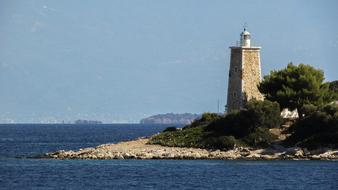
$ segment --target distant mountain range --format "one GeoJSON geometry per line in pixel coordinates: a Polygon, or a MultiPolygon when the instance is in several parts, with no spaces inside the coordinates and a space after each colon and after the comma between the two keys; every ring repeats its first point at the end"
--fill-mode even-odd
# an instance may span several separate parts
{"type": "Polygon", "coordinates": [[[200,117],[202,115],[198,114],[187,113],[179,114],[171,113],[168,113],[164,114],[160,114],[151,116],[140,120],[140,123],[143,124],[189,124],[194,120],[200,117]]]}

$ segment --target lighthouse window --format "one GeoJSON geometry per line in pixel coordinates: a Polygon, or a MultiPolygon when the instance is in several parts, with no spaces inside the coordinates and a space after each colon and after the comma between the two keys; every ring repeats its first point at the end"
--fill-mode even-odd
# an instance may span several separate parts
{"type": "Polygon", "coordinates": [[[237,66],[236,68],[235,66],[234,71],[237,72],[238,70],[237,66]]]}
{"type": "Polygon", "coordinates": [[[234,92],[233,95],[235,98],[237,96],[236,92],[234,92]]]}

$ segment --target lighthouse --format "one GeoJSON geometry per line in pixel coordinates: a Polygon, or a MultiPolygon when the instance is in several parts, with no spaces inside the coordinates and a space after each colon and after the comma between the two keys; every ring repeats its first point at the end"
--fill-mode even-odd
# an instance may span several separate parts
{"type": "Polygon", "coordinates": [[[240,43],[235,46],[230,47],[231,52],[230,57],[229,79],[228,81],[227,108],[227,113],[235,110],[239,110],[244,107],[245,103],[251,99],[263,100],[263,95],[259,92],[258,87],[261,80],[261,72],[260,53],[261,47],[253,46],[251,44],[251,35],[245,26],[243,31],[240,35],[240,43]]]}

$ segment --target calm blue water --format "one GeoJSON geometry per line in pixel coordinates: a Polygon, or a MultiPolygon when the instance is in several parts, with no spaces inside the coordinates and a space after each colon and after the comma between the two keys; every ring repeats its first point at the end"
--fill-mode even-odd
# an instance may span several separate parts
{"type": "Polygon", "coordinates": [[[233,161],[183,160],[60,160],[30,159],[26,157],[61,149],[76,149],[106,143],[132,139],[137,137],[150,135],[162,130],[168,126],[120,125],[110,125],[83,126],[75,125],[0,125],[0,189],[338,189],[338,162],[328,161],[233,161]]]}

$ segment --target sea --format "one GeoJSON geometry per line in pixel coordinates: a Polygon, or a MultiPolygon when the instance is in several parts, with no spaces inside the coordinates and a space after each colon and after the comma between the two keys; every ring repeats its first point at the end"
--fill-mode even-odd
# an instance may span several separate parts
{"type": "Polygon", "coordinates": [[[35,158],[43,153],[59,150],[75,150],[80,148],[91,147],[107,143],[115,143],[155,134],[165,129],[168,125],[119,124],[81,125],[65,124],[0,124],[0,189],[7,189],[11,190],[20,189],[48,190],[59,189],[86,190],[105,189],[188,189],[194,190],[203,189],[285,189],[338,189],[338,161],[235,161],[213,160],[90,160],[65,160],[41,159],[35,158]]]}

